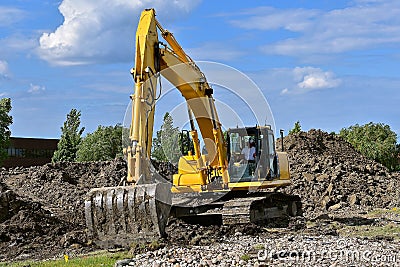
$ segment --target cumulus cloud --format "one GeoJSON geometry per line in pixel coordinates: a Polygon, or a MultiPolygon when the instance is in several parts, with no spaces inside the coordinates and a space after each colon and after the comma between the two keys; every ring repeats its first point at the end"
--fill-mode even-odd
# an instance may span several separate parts
{"type": "Polygon", "coordinates": [[[53,32],[44,32],[40,38],[40,45],[38,52],[41,57],[51,63],[64,65],[81,64],[106,61],[107,62],[118,62],[131,60],[133,56],[134,36],[137,24],[137,21],[141,11],[146,8],[153,7],[159,11],[157,14],[160,20],[164,22],[172,20],[190,12],[201,0],[179,0],[175,1],[151,0],[121,0],[117,1],[101,0],[96,1],[88,0],[63,0],[58,8],[64,18],[64,22],[53,32]]]}
{"type": "Polygon", "coordinates": [[[287,75],[292,77],[293,82],[293,86],[291,86],[291,89],[285,87],[281,92],[281,94],[292,94],[290,93],[298,94],[305,93],[316,90],[326,89],[338,87],[341,83],[340,79],[336,77],[334,73],[330,71],[325,71],[319,68],[311,67],[297,67],[290,71],[287,75]]]}
{"type": "Polygon", "coordinates": [[[367,49],[385,45],[398,47],[400,40],[400,20],[398,19],[400,12],[400,1],[392,0],[357,0],[352,2],[352,5],[341,9],[337,9],[326,11],[322,10],[294,9],[285,10],[281,9],[265,8],[253,10],[245,17],[230,21],[235,26],[248,29],[267,30],[283,30],[296,33],[295,37],[288,38],[262,46],[262,50],[266,53],[271,54],[298,56],[321,54],[342,53],[347,51],[367,49]]]}
{"type": "Polygon", "coordinates": [[[0,78],[7,78],[9,76],[9,72],[8,63],[5,61],[0,60],[0,78]]]}
{"type": "Polygon", "coordinates": [[[38,94],[44,91],[45,91],[45,86],[35,85],[31,83],[30,86],[29,90],[28,88],[28,93],[34,94],[38,94]]]}
{"type": "Polygon", "coordinates": [[[300,88],[313,90],[314,89],[321,89],[337,87],[340,83],[340,79],[336,78],[333,72],[329,71],[324,71],[320,68],[308,67],[297,67],[293,70],[295,78],[300,78],[300,82],[297,83],[298,87],[300,88]]]}

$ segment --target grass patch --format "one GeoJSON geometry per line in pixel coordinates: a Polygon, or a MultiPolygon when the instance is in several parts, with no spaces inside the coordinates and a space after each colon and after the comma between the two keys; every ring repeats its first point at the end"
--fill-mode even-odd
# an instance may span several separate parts
{"type": "Polygon", "coordinates": [[[132,253],[133,254],[138,254],[143,253],[147,251],[153,251],[164,247],[165,245],[164,243],[160,243],[159,240],[154,240],[150,242],[134,242],[130,244],[130,250],[132,253]]]}
{"type": "Polygon", "coordinates": [[[306,222],[306,228],[308,229],[313,228],[318,226],[317,222],[308,220],[306,222]]]}
{"type": "Polygon", "coordinates": [[[381,215],[389,214],[393,214],[400,215],[400,208],[396,207],[389,209],[377,209],[373,210],[366,215],[366,217],[371,218],[375,218],[383,216],[381,215]]]}
{"type": "Polygon", "coordinates": [[[36,267],[79,267],[83,266],[88,267],[99,267],[103,266],[105,267],[114,266],[115,262],[118,260],[129,258],[132,258],[132,255],[126,251],[113,253],[103,251],[101,252],[97,252],[94,254],[83,255],[75,257],[69,256],[67,262],[63,255],[62,259],[41,261],[28,261],[12,263],[0,263],[0,267],[36,267]]]}
{"type": "Polygon", "coordinates": [[[264,244],[256,244],[252,247],[256,250],[261,250],[265,249],[265,248],[264,244]]]}
{"type": "Polygon", "coordinates": [[[342,229],[338,230],[338,231],[341,236],[359,237],[378,238],[376,237],[387,238],[392,238],[395,240],[400,240],[400,225],[398,225],[394,223],[388,223],[387,225],[381,226],[362,225],[360,226],[344,226],[342,229]]]}
{"type": "Polygon", "coordinates": [[[250,256],[247,254],[245,254],[241,256],[240,259],[246,262],[250,260],[250,256]]]}

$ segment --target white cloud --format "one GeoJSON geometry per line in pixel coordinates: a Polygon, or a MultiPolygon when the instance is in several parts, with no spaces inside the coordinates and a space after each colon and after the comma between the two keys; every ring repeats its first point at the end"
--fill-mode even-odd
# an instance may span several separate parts
{"type": "Polygon", "coordinates": [[[11,7],[0,6],[0,27],[2,27],[10,25],[21,19],[25,16],[25,12],[19,9],[11,7]]]}
{"type": "Polygon", "coordinates": [[[279,92],[280,95],[292,95],[305,94],[313,91],[337,88],[342,84],[342,79],[338,78],[332,71],[326,71],[319,68],[308,66],[303,67],[270,69],[265,71],[254,73],[250,76],[266,90],[266,96],[274,92],[279,92]]]}
{"type": "Polygon", "coordinates": [[[233,20],[232,24],[238,27],[247,29],[266,30],[285,30],[296,33],[295,37],[292,37],[262,46],[264,53],[297,56],[324,54],[341,53],[353,50],[359,50],[384,46],[390,46],[398,47],[400,40],[400,22],[398,14],[400,14],[400,1],[392,0],[371,1],[363,0],[352,1],[352,6],[328,11],[318,10],[294,9],[285,10],[281,9],[265,8],[253,10],[244,18],[233,20]]]}
{"type": "Polygon", "coordinates": [[[288,94],[289,92],[288,88],[284,88],[281,92],[281,95],[288,94]]]}
{"type": "Polygon", "coordinates": [[[28,93],[34,94],[38,94],[44,91],[45,91],[45,86],[35,85],[31,83],[30,86],[29,90],[28,88],[28,93]]]}
{"type": "Polygon", "coordinates": [[[5,61],[0,60],[0,78],[7,78],[9,76],[9,72],[8,63],[5,61]]]}
{"type": "Polygon", "coordinates": [[[296,80],[301,80],[297,84],[298,87],[305,90],[310,90],[321,89],[332,88],[336,87],[341,83],[340,79],[336,78],[333,72],[328,71],[324,71],[318,68],[308,67],[296,67],[293,71],[296,80]]]}
{"type": "Polygon", "coordinates": [[[40,39],[39,55],[44,59],[54,64],[67,65],[106,61],[124,61],[131,60],[133,56],[134,37],[138,18],[142,10],[150,7],[154,7],[161,22],[165,22],[189,13],[201,0],[190,1],[190,0],[171,1],[155,0],[121,0],[117,1],[101,0],[96,1],[88,0],[63,0],[58,9],[64,17],[64,22],[53,32],[47,33],[43,33],[40,39]]]}

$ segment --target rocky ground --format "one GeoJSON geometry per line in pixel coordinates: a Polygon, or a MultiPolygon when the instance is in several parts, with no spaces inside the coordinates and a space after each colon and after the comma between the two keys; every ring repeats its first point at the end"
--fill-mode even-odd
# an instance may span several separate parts
{"type": "MultiPolygon", "coordinates": [[[[336,261],[336,266],[361,265],[371,265],[396,266],[393,257],[400,262],[400,212],[394,208],[400,206],[400,173],[389,173],[385,167],[362,156],[340,137],[317,130],[284,137],[285,148],[290,157],[293,185],[285,189],[288,193],[298,194],[303,198],[304,218],[294,218],[286,228],[260,227],[251,225],[233,226],[209,226],[189,225],[173,219],[167,228],[168,238],[154,243],[132,247],[132,251],[136,256],[128,261],[131,266],[240,266],[268,265],[275,264],[298,266],[327,265],[336,261]],[[357,258],[354,264],[339,253],[367,253],[364,259],[357,258]],[[311,260],[304,258],[313,251],[311,260]]],[[[83,209],[84,196],[90,188],[117,185],[126,174],[126,165],[123,159],[106,162],[48,164],[40,167],[3,169],[0,174],[0,261],[10,261],[59,257],[63,254],[80,254],[97,249],[86,236],[83,209]]],[[[170,166],[160,165],[164,172],[171,172],[170,166]]]]}
{"type": "MultiPolygon", "coordinates": [[[[304,209],[309,218],[327,211],[332,211],[349,208],[356,211],[360,210],[365,211],[379,207],[384,208],[400,206],[400,173],[391,173],[383,165],[365,158],[353,148],[350,144],[334,134],[329,134],[320,130],[310,130],[310,131],[284,137],[284,146],[290,158],[290,164],[293,182],[285,191],[292,194],[297,194],[302,197],[304,209]]],[[[276,143],[280,145],[280,140],[276,143]]]]}
{"type": "Polygon", "coordinates": [[[400,245],[396,243],[390,243],[386,241],[355,238],[343,238],[335,236],[279,233],[265,233],[254,236],[243,235],[239,231],[231,236],[225,236],[218,242],[212,245],[194,246],[189,247],[174,245],[139,254],[132,259],[117,262],[115,266],[173,266],[177,267],[192,266],[274,266],[399,266],[400,262],[399,255],[400,245]]]}

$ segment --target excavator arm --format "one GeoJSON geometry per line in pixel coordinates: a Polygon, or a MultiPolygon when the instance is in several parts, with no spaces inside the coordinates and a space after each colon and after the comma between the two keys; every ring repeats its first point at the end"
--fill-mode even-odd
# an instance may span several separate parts
{"type": "Polygon", "coordinates": [[[206,169],[218,170],[221,174],[224,184],[228,185],[229,179],[227,171],[227,159],[225,143],[221,127],[212,95],[213,91],[207,82],[206,78],[192,59],[187,55],[171,33],[164,29],[156,19],[154,9],[149,9],[142,12],[137,31],[136,41],[135,67],[132,72],[135,83],[135,93],[132,97],[133,101],[132,120],[130,131],[131,146],[127,149],[128,161],[128,182],[137,182],[152,183],[149,164],[154,118],[157,76],[161,74],[179,90],[187,103],[190,122],[192,139],[194,144],[195,152],[194,156],[197,162],[195,171],[198,176],[199,183],[204,186],[207,184],[206,169]],[[207,159],[208,164],[202,160],[197,132],[194,126],[193,119],[195,119],[205,144],[208,155],[207,159]],[[169,46],[160,47],[157,28],[169,46]]]}
{"type": "Polygon", "coordinates": [[[146,183],[152,183],[150,176],[149,167],[147,162],[150,157],[152,138],[154,119],[156,91],[157,78],[154,74],[159,71],[159,59],[156,57],[159,55],[158,42],[158,35],[156,29],[156,23],[154,19],[155,13],[153,9],[143,12],[138,25],[136,37],[135,66],[131,71],[135,84],[135,93],[131,95],[132,103],[132,119],[129,138],[130,140],[130,145],[124,152],[128,159],[128,176],[127,181],[131,183],[137,183],[141,177],[141,182],[146,183]]]}
{"type": "Polygon", "coordinates": [[[178,89],[187,103],[191,127],[191,134],[196,154],[180,158],[180,165],[189,166],[190,171],[181,168],[175,183],[187,181],[191,184],[199,185],[202,190],[207,189],[207,184],[211,182],[206,176],[212,171],[220,174],[224,185],[228,185],[229,179],[227,168],[227,160],[225,142],[212,95],[212,90],[203,74],[193,60],[188,57],[171,33],[163,29],[155,17],[154,9],[143,10],[140,18],[136,34],[135,66],[131,71],[135,84],[135,90],[132,96],[132,118],[129,137],[129,146],[123,150],[128,162],[128,169],[127,186],[108,187],[92,189],[86,196],[85,205],[85,215],[90,237],[101,246],[108,247],[115,245],[128,245],[139,238],[147,240],[165,235],[165,227],[169,214],[171,202],[171,184],[156,182],[157,173],[151,170],[150,157],[156,100],[158,75],[162,75],[178,89]],[[193,123],[195,119],[208,151],[208,156],[201,155],[198,134],[193,123]],[[158,36],[158,29],[169,46],[160,47],[158,36]],[[188,165],[187,162],[196,162],[188,165]]]}

